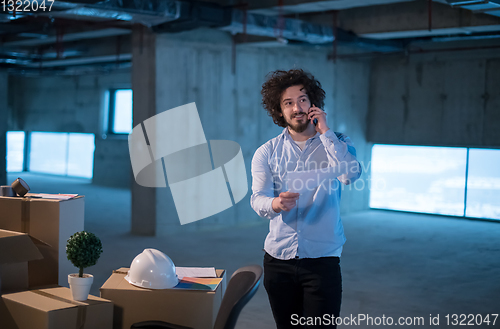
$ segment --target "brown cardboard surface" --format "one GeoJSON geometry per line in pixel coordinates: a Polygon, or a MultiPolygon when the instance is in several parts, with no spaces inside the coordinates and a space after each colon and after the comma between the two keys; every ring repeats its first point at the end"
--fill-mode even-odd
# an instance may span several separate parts
{"type": "Polygon", "coordinates": [[[81,302],[73,301],[71,295],[70,288],[60,287],[55,288],[39,289],[26,291],[10,294],[6,294],[2,296],[3,307],[0,304],[0,318],[2,322],[0,324],[2,329],[84,329],[112,329],[113,305],[111,301],[94,296],[89,295],[89,300],[81,302]]]}
{"type": "Polygon", "coordinates": [[[0,264],[15,263],[27,261],[37,259],[41,259],[42,256],[28,235],[22,233],[5,230],[0,229],[0,264]]]}
{"type": "Polygon", "coordinates": [[[28,262],[20,262],[22,263],[10,264],[4,264],[0,265],[0,295],[13,292],[22,291],[28,289],[29,282],[28,273],[28,262]]]}
{"type": "Polygon", "coordinates": [[[42,241],[47,244],[39,247],[43,260],[29,261],[29,286],[33,287],[54,284],[67,286],[67,275],[77,271],[73,265],[67,260],[65,250],[67,240],[73,233],[84,230],[84,196],[79,196],[73,199],[63,201],[59,200],[32,198],[10,197],[0,197],[0,228],[20,232],[28,233],[32,237],[42,241]]]}
{"type": "Polygon", "coordinates": [[[216,270],[218,276],[224,278],[215,291],[178,290],[174,289],[151,290],[137,287],[129,284],[124,278],[129,268],[121,268],[111,275],[100,289],[101,297],[111,300],[115,304],[114,319],[114,328],[128,329],[133,323],[150,320],[160,320],[197,329],[212,329],[219,309],[223,294],[223,287],[225,287],[225,270],[216,270]]]}
{"type": "Polygon", "coordinates": [[[41,254],[28,235],[23,233],[15,232],[4,230],[0,230],[0,294],[8,292],[24,290],[28,288],[28,261],[42,258],[41,254]]]}

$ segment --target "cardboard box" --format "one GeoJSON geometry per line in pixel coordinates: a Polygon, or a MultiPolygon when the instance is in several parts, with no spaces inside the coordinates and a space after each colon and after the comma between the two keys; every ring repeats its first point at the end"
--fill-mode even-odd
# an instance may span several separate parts
{"type": "Polygon", "coordinates": [[[6,329],[111,329],[113,318],[113,306],[112,302],[101,298],[89,295],[89,300],[81,302],[72,300],[70,289],[65,287],[56,287],[54,288],[32,290],[9,294],[6,294],[1,297],[4,304],[0,309],[0,328],[6,329]]]}
{"type": "Polygon", "coordinates": [[[225,270],[216,270],[217,276],[223,280],[214,291],[169,289],[155,290],[140,288],[132,285],[124,279],[129,268],[121,268],[113,273],[100,289],[101,297],[111,300],[115,304],[114,317],[114,328],[129,329],[132,324],[142,321],[153,320],[160,320],[197,329],[212,329],[223,297],[223,289],[226,283],[225,270]]]}
{"type": "Polygon", "coordinates": [[[29,287],[33,287],[56,284],[67,287],[67,275],[78,271],[67,259],[65,249],[67,240],[71,235],[84,229],[84,197],[80,196],[66,201],[49,199],[12,197],[0,197],[0,229],[8,230],[25,233],[36,239],[40,240],[48,245],[38,247],[44,259],[29,262],[28,266],[29,274],[29,287]]]}
{"type": "Polygon", "coordinates": [[[28,235],[23,233],[15,232],[4,230],[0,230],[0,294],[8,292],[27,290],[28,286],[28,261],[38,259],[42,259],[42,255],[28,235]]]}

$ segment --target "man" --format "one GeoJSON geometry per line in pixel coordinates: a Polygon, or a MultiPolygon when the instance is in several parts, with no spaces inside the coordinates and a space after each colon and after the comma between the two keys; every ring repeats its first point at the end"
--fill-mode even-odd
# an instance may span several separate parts
{"type": "Polygon", "coordinates": [[[339,259],[345,239],[339,212],[340,192],[339,181],[347,185],[358,179],[361,173],[361,167],[356,159],[355,149],[347,136],[331,131],[327,123],[326,114],[323,110],[325,93],[320,84],[311,74],[299,69],[287,71],[274,71],[262,87],[263,105],[276,124],[284,128],[283,132],[263,145],[256,151],[252,161],[252,186],[251,207],[262,217],[270,219],[270,231],[265,240],[264,273],[264,284],[278,329],[289,328],[311,328],[325,325],[334,329],[335,317],[339,317],[342,289],[339,259]],[[311,171],[316,169],[329,179],[303,185],[299,195],[288,189],[287,172],[311,171]]]}

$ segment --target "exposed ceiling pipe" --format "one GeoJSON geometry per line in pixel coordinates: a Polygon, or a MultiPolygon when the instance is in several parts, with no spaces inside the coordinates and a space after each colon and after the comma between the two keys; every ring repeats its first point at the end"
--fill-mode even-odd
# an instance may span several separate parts
{"type": "Polygon", "coordinates": [[[97,56],[89,57],[68,59],[64,59],[48,61],[33,62],[32,60],[21,59],[17,58],[0,58],[0,64],[20,65],[24,67],[31,68],[50,68],[70,66],[74,66],[94,64],[113,64],[117,65],[122,62],[129,62],[132,58],[132,54],[128,53],[124,54],[120,54],[118,59],[116,55],[97,56]]]}
{"type": "Polygon", "coordinates": [[[118,67],[116,63],[99,64],[82,66],[76,66],[65,68],[47,68],[43,70],[39,68],[27,67],[21,66],[17,66],[11,67],[7,69],[7,73],[12,75],[16,75],[31,76],[35,77],[43,75],[44,76],[73,76],[89,74],[108,74],[112,71],[123,69],[130,69],[131,65],[131,62],[122,62],[118,65],[118,67]]]}
{"type": "Polygon", "coordinates": [[[178,19],[180,15],[181,1],[159,0],[138,1],[130,0],[105,0],[95,4],[75,3],[70,3],[62,1],[56,1],[54,4],[54,11],[49,15],[55,17],[61,16],[78,18],[79,17],[87,17],[128,21],[142,24],[149,27],[178,19]]]}
{"type": "MultiPolygon", "coordinates": [[[[93,64],[110,63],[117,63],[117,58],[116,53],[115,55],[99,56],[79,58],[69,59],[55,60],[44,62],[40,65],[40,63],[33,63],[24,64],[25,66],[35,68],[41,67],[45,68],[54,67],[68,66],[83,65],[93,64]]],[[[132,54],[128,53],[129,54],[119,54],[119,61],[130,61],[132,58],[132,54]]]]}
{"type": "MultiPolygon", "coordinates": [[[[64,42],[77,41],[77,40],[90,39],[122,35],[126,34],[130,34],[130,30],[128,29],[110,28],[105,29],[90,31],[74,33],[64,34],[64,42]]],[[[2,45],[5,47],[30,46],[34,46],[48,44],[53,44],[57,42],[57,35],[52,37],[42,38],[36,38],[25,40],[6,42],[2,45]]]]}
{"type": "MultiPolygon", "coordinates": [[[[277,38],[280,34],[276,29],[279,24],[279,17],[268,16],[255,14],[247,14],[246,16],[244,11],[233,8],[231,24],[219,29],[231,32],[232,34],[243,33],[245,23],[246,21],[246,30],[247,34],[277,38]]],[[[283,29],[281,35],[284,39],[294,40],[317,44],[331,43],[334,38],[332,32],[331,27],[315,24],[291,18],[283,18],[283,29]]]]}
{"type": "MultiPolygon", "coordinates": [[[[404,52],[406,53],[398,52],[392,52],[394,53],[383,55],[386,56],[398,56],[416,54],[434,53],[447,52],[455,52],[468,51],[483,50],[500,49],[500,45],[492,45],[490,46],[463,47],[450,48],[436,49],[409,49],[404,52]]],[[[374,58],[382,54],[375,52],[369,53],[364,53],[344,54],[336,56],[341,59],[356,58],[374,58]]],[[[331,57],[329,55],[329,60],[331,57]]]]}

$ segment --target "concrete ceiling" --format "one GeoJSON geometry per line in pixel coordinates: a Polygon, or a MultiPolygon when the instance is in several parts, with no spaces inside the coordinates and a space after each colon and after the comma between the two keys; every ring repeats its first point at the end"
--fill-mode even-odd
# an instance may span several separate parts
{"type": "Polygon", "coordinates": [[[469,2],[465,5],[456,2],[463,0],[280,0],[274,1],[260,0],[245,2],[233,0],[176,1],[163,0],[68,0],[55,2],[51,12],[24,13],[0,12],[0,67],[15,71],[24,71],[34,68],[52,68],[54,72],[63,72],[69,67],[81,66],[98,65],[109,67],[114,55],[119,63],[130,61],[129,48],[131,28],[133,24],[141,24],[157,33],[174,32],[202,27],[223,29],[235,35],[235,42],[252,44],[256,46],[288,46],[292,44],[313,45],[332,47],[332,43],[339,44],[340,54],[365,52],[379,54],[394,52],[408,52],[416,42],[422,48],[436,49],[435,44],[445,48],[447,40],[453,40],[453,46],[461,42],[460,46],[473,45],[479,39],[483,39],[482,45],[500,40],[500,0],[469,2]],[[281,26],[280,36],[276,39],[276,26],[281,26]],[[249,36],[241,37],[245,32],[249,36]],[[97,50],[97,44],[103,45],[97,50]]]}

